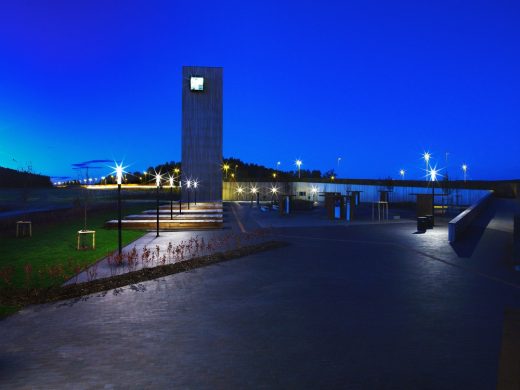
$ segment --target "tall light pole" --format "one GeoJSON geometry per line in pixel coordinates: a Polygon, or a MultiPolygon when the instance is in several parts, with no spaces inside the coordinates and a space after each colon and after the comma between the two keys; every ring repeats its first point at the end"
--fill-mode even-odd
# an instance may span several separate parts
{"type": "Polygon", "coordinates": [[[340,162],[342,158],[340,157],[338,157],[337,160],[337,174],[339,177],[339,168],[340,162]]]}
{"type": "Polygon", "coordinates": [[[197,198],[196,200],[197,190],[198,184],[199,184],[197,180],[195,180],[193,181],[194,195],[194,202],[196,206],[197,202],[197,198]]]}
{"type": "Polygon", "coordinates": [[[190,189],[192,184],[190,179],[188,179],[186,184],[187,188],[188,198],[188,211],[190,208],[190,189]]]}
{"type": "Polygon", "coordinates": [[[243,188],[241,186],[237,186],[236,193],[237,191],[237,200],[240,200],[241,198],[241,196],[243,192],[243,188]]]}
{"type": "Polygon", "coordinates": [[[156,193],[157,197],[156,210],[156,237],[159,237],[159,188],[161,183],[162,175],[159,173],[158,175],[157,172],[155,177],[156,183],[156,193]]]}
{"type": "Polygon", "coordinates": [[[435,168],[431,167],[429,171],[429,178],[432,184],[432,224],[434,225],[435,216],[434,211],[434,205],[435,187],[435,182],[437,181],[437,177],[439,174],[438,170],[435,168]]]}
{"type": "Polygon", "coordinates": [[[466,182],[467,165],[467,164],[464,163],[462,166],[462,168],[464,176],[464,182],[466,182]]]}
{"type": "Polygon", "coordinates": [[[169,176],[170,192],[170,211],[171,221],[173,218],[173,194],[174,178],[173,176],[169,176]]]}
{"type": "Polygon", "coordinates": [[[298,178],[301,178],[300,172],[300,168],[302,164],[302,161],[299,159],[298,158],[295,162],[296,166],[297,164],[298,170],[298,178]]]}
{"type": "Polygon", "coordinates": [[[402,169],[401,168],[400,173],[402,180],[404,180],[405,172],[405,171],[406,170],[402,169]]]}
{"type": "Polygon", "coordinates": [[[224,172],[226,172],[226,180],[227,178],[227,171],[229,171],[229,165],[227,164],[225,164],[221,167],[224,168],[224,172]]]}
{"type": "Polygon", "coordinates": [[[121,188],[123,172],[123,168],[122,164],[123,163],[119,164],[116,163],[116,168],[115,166],[118,189],[118,252],[120,256],[122,252],[122,221],[121,198],[121,188]]]}
{"type": "Polygon", "coordinates": [[[253,205],[253,199],[254,197],[257,193],[258,189],[254,186],[252,186],[250,191],[251,193],[251,208],[253,205]]]}
{"type": "MultiPolygon", "coordinates": [[[[429,152],[425,152],[423,155],[423,157],[425,161],[426,168],[425,169],[428,174],[429,168],[429,162],[431,155],[429,152]]],[[[428,181],[428,177],[426,177],[427,182],[428,181]]]]}
{"type": "Polygon", "coordinates": [[[311,192],[313,196],[313,203],[316,203],[316,195],[318,191],[318,188],[316,186],[312,186],[311,191],[311,192]]]}
{"type": "Polygon", "coordinates": [[[278,188],[276,186],[272,186],[270,190],[272,195],[271,200],[271,207],[273,206],[274,202],[274,198],[278,190],[278,188]]]}

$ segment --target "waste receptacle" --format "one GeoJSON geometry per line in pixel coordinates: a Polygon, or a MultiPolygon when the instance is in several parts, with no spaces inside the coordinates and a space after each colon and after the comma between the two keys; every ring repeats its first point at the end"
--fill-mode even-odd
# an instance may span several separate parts
{"type": "Polygon", "coordinates": [[[425,216],[427,220],[427,229],[433,229],[434,225],[433,215],[429,214],[427,215],[425,215],[425,216]]]}
{"type": "Polygon", "coordinates": [[[427,217],[417,217],[417,231],[420,232],[426,232],[428,224],[428,222],[427,217]]]}

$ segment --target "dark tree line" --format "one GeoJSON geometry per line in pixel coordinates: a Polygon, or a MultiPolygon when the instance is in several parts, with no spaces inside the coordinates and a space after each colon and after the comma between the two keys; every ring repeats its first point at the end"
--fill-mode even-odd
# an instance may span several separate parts
{"type": "Polygon", "coordinates": [[[52,185],[51,181],[49,176],[48,176],[15,170],[8,168],[0,167],[0,188],[13,188],[36,187],[51,187],[52,185]]]}

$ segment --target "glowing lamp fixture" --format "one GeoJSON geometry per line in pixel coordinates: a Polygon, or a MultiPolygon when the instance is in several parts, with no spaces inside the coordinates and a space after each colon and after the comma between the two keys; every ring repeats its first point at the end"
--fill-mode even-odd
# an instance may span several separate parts
{"type": "Polygon", "coordinates": [[[243,190],[243,188],[239,186],[238,186],[236,191],[238,192],[236,193],[242,194],[243,190]]]}
{"type": "Polygon", "coordinates": [[[278,189],[277,187],[271,187],[270,191],[271,191],[273,195],[277,193],[278,189]]]}
{"type": "Polygon", "coordinates": [[[318,192],[318,188],[315,186],[314,185],[311,189],[311,193],[314,194],[316,194],[318,192]]]}
{"type": "Polygon", "coordinates": [[[188,189],[191,188],[192,183],[191,180],[187,180],[186,184],[188,189]]]}
{"type": "Polygon", "coordinates": [[[122,164],[123,163],[119,164],[116,163],[115,171],[116,175],[116,180],[118,185],[122,184],[123,168],[122,164]]]}
{"type": "Polygon", "coordinates": [[[437,176],[439,176],[439,171],[435,168],[430,168],[429,174],[430,180],[431,181],[433,182],[437,180],[437,176]]]}
{"type": "Polygon", "coordinates": [[[194,188],[196,189],[197,188],[199,183],[198,182],[197,180],[193,180],[193,182],[192,183],[194,188]]]}
{"type": "Polygon", "coordinates": [[[254,194],[255,194],[259,191],[258,190],[256,187],[252,187],[251,189],[251,193],[254,194]]]}
{"type": "Polygon", "coordinates": [[[467,170],[467,165],[465,164],[462,165],[462,169],[465,173],[467,170]]]}
{"type": "Polygon", "coordinates": [[[171,188],[173,188],[174,184],[174,178],[173,176],[169,176],[169,183],[171,188]]]}
{"type": "Polygon", "coordinates": [[[159,173],[155,175],[156,187],[160,187],[161,182],[162,178],[162,175],[159,173]]]}
{"type": "Polygon", "coordinates": [[[400,172],[401,177],[404,179],[405,174],[405,170],[403,169],[401,169],[400,172]]]}
{"type": "Polygon", "coordinates": [[[425,152],[423,155],[424,160],[428,163],[431,156],[432,155],[428,152],[425,152]]]}

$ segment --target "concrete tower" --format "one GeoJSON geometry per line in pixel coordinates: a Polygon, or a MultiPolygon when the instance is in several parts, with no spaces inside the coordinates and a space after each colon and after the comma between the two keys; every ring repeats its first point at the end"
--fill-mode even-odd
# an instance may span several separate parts
{"type": "Polygon", "coordinates": [[[199,184],[197,190],[197,201],[222,201],[222,168],[223,116],[223,68],[215,67],[183,66],[182,93],[182,165],[183,199],[187,199],[185,183],[189,179],[197,180],[199,184]]]}

